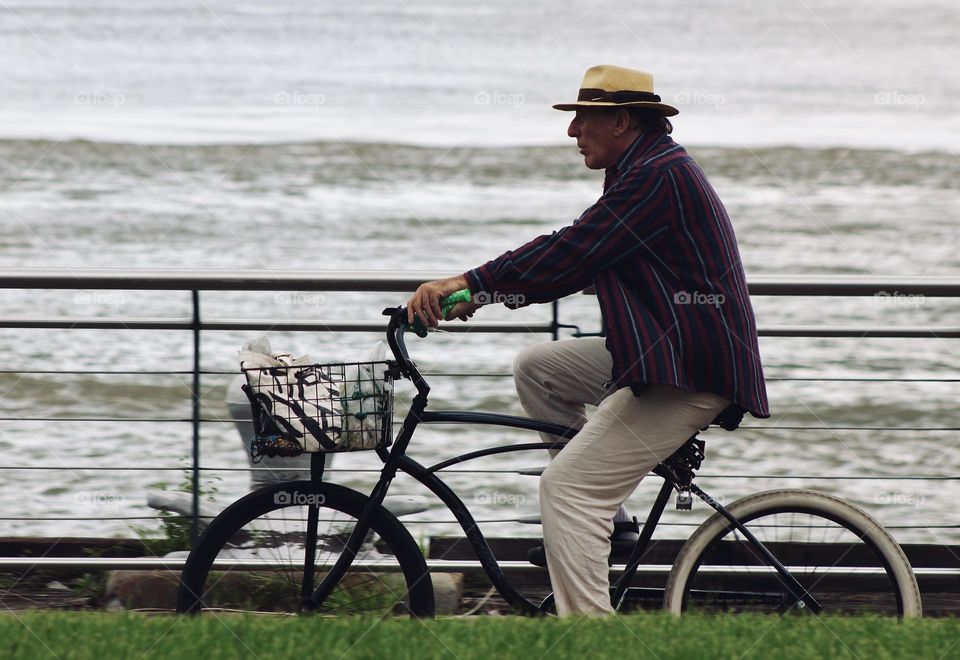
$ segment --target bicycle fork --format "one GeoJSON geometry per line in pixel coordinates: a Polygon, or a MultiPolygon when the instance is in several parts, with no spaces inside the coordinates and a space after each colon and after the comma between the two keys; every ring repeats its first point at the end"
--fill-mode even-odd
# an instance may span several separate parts
{"type": "MultiPolygon", "coordinates": [[[[313,611],[316,607],[311,597],[313,592],[319,511],[318,503],[314,498],[308,507],[307,529],[304,552],[304,565],[301,589],[301,603],[304,611],[313,611]]],[[[321,453],[313,453],[311,457],[310,473],[311,477],[311,494],[318,494],[325,464],[325,455],[321,453]]]]}
{"type": "MultiPolygon", "coordinates": [[[[398,457],[403,454],[426,406],[426,393],[416,395],[392,449],[388,454],[385,449],[377,449],[378,454],[385,460],[381,475],[345,544],[343,550],[320,584],[314,589],[315,563],[319,509],[318,503],[311,503],[308,510],[307,531],[303,578],[301,589],[301,607],[303,612],[316,611],[329,596],[345,575],[360,549],[371,527],[371,519],[376,509],[382,505],[390,485],[397,472],[398,457]]],[[[323,453],[314,453],[311,458],[311,487],[318,492],[323,473],[324,457],[323,453]]]]}

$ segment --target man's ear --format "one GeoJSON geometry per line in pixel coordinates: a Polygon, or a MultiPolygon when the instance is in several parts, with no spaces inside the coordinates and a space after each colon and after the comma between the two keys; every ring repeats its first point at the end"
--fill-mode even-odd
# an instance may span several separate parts
{"type": "Polygon", "coordinates": [[[614,131],[614,136],[619,137],[626,133],[629,129],[631,124],[631,116],[628,110],[624,108],[619,108],[615,110],[613,133],[614,131]]]}

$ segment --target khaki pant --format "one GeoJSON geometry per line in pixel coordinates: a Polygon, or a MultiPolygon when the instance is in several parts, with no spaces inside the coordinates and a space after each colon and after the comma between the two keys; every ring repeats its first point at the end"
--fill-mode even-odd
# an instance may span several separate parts
{"type": "MultiPolygon", "coordinates": [[[[555,456],[542,475],[539,488],[544,544],[558,615],[611,613],[608,560],[614,513],[656,464],[668,457],[699,429],[708,425],[730,402],[713,393],[692,393],[667,385],[649,385],[638,398],[629,387],[605,392],[602,384],[610,378],[612,359],[601,336],[539,343],[522,350],[514,360],[514,377],[521,402],[528,416],[582,429],[555,456]],[[587,418],[585,404],[598,405],[597,410],[587,418]]],[[[555,442],[561,438],[542,433],[545,442],[555,442]]]]}

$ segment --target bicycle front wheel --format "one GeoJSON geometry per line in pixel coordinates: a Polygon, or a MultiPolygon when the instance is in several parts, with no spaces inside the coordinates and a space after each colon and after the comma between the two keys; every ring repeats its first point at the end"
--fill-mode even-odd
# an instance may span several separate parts
{"type": "MultiPolygon", "coordinates": [[[[899,545],[888,532],[863,510],[833,496],[806,490],[775,490],[757,494],[735,502],[727,510],[757,538],[822,607],[824,612],[871,613],[909,617],[921,617],[920,595],[913,569],[899,545]]],[[[709,612],[735,611],[783,613],[805,609],[758,550],[725,518],[716,512],[695,531],[678,555],[668,579],[665,596],[665,608],[676,614],[688,611],[709,612]]]]}
{"type": "MultiPolygon", "coordinates": [[[[364,494],[326,482],[313,489],[308,481],[274,484],[254,492],[232,504],[211,522],[186,562],[178,594],[177,610],[181,613],[196,613],[207,610],[294,614],[302,612],[304,599],[325,584],[327,573],[345,550],[345,544],[368,500],[364,494]]],[[[432,616],[434,612],[433,587],[422,552],[403,525],[381,505],[373,513],[371,528],[348,571],[313,614],[344,614],[432,616]]]]}

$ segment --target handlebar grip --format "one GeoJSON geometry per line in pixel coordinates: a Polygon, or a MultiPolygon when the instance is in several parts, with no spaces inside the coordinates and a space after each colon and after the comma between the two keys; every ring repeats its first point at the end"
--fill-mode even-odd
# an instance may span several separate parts
{"type": "MultiPolygon", "coordinates": [[[[469,289],[461,289],[441,299],[441,316],[446,321],[447,314],[458,304],[462,302],[471,302],[472,295],[469,289]]],[[[422,338],[427,336],[428,330],[423,324],[419,316],[415,316],[414,322],[411,327],[417,336],[422,338]]]]}

